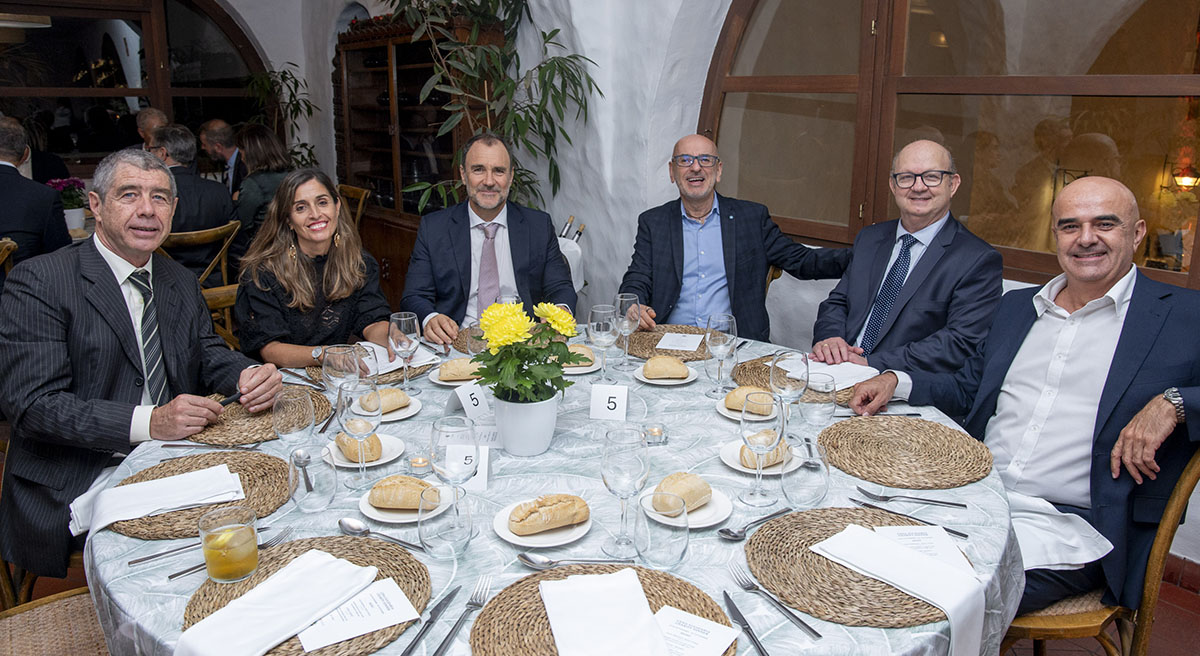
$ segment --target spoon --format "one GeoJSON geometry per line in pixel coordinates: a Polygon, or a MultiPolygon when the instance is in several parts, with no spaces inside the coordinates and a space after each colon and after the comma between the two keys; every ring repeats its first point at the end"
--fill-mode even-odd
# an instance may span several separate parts
{"type": "Polygon", "coordinates": [[[364,523],[357,519],[349,517],[343,517],[338,523],[340,530],[347,535],[357,537],[366,537],[373,536],[387,540],[411,550],[424,551],[423,547],[419,545],[395,538],[377,531],[371,531],[364,523]]]}
{"type": "Polygon", "coordinates": [[[307,467],[311,462],[311,457],[307,451],[303,449],[297,449],[291,454],[292,462],[302,473],[306,492],[313,493],[313,487],[310,476],[307,471],[307,467]]]}
{"type": "Polygon", "coordinates": [[[770,520],[788,513],[792,512],[792,508],[787,507],[765,516],[751,521],[746,524],[739,529],[723,528],[718,531],[718,535],[722,538],[734,541],[740,541],[745,539],[748,530],[758,525],[770,520]]]}
{"type": "Polygon", "coordinates": [[[631,564],[635,561],[632,559],[567,559],[553,560],[541,554],[528,552],[522,552],[517,555],[517,559],[527,566],[534,569],[541,570],[551,569],[561,564],[568,563],[606,563],[631,564]]]}

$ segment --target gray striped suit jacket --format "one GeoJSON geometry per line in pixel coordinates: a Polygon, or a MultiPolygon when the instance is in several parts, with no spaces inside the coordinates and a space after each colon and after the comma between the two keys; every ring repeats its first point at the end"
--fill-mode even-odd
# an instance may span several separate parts
{"type": "MultiPolygon", "coordinates": [[[[64,577],[70,550],[69,503],[88,488],[115,453],[128,453],[131,418],[145,385],[137,339],[122,292],[91,238],[50,254],[25,261],[12,270],[0,298],[0,405],[12,423],[13,431],[6,460],[0,506],[0,550],[6,559],[41,575],[64,577]]],[[[229,350],[213,332],[211,319],[193,273],[172,260],[154,254],[153,285],[170,394],[234,393],[241,370],[254,363],[244,356],[229,350]]]]}

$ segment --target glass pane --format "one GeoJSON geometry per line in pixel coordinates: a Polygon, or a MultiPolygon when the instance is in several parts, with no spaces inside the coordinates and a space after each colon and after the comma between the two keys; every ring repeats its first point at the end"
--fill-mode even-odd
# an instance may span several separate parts
{"type": "Polygon", "coordinates": [[[22,97],[18,98],[0,98],[0,113],[22,120],[29,119],[39,125],[33,129],[39,142],[44,141],[44,150],[74,157],[102,156],[119,149],[143,142],[136,129],[135,108],[148,106],[147,98],[82,98],[22,97]]]}
{"type": "Polygon", "coordinates": [[[761,0],[748,24],[731,69],[731,75],[805,75],[856,74],[858,70],[861,9],[859,1],[833,2],[826,0],[761,0]]]}
{"type": "Polygon", "coordinates": [[[719,152],[723,162],[722,180],[718,185],[719,193],[766,204],[775,216],[807,219],[845,226],[848,222],[853,167],[856,102],[855,94],[794,94],[730,93],[726,97],[719,130],[719,152]]]}
{"type": "Polygon", "coordinates": [[[1197,74],[1197,33],[1200,22],[1200,0],[1061,0],[1034,2],[1027,0],[910,0],[905,70],[907,75],[1074,75],[1099,74],[1197,74]]]}
{"type": "MultiPolygon", "coordinates": [[[[259,113],[254,102],[245,97],[176,97],[172,99],[174,114],[174,122],[185,125],[198,137],[200,125],[211,119],[220,118],[228,123],[236,129],[259,113]]],[[[224,169],[224,162],[217,163],[209,158],[198,146],[196,159],[199,170],[202,174],[218,173],[224,169]]]]}
{"type": "MultiPolygon", "coordinates": [[[[400,149],[401,184],[405,187],[418,182],[433,182],[454,178],[453,160],[455,155],[453,131],[438,137],[437,133],[443,122],[451,115],[440,108],[451,100],[447,93],[434,89],[423,103],[419,103],[421,89],[433,73],[429,41],[395,45],[399,145],[400,149]]],[[[405,211],[416,214],[422,192],[408,192],[403,194],[402,206],[405,211]]],[[[430,197],[430,208],[437,209],[440,205],[439,197],[435,194],[430,197]]]]}
{"type": "MultiPolygon", "coordinates": [[[[1166,98],[1031,96],[938,96],[907,95],[899,97],[896,140],[898,146],[919,138],[938,139],[954,153],[963,181],[951,209],[970,229],[993,244],[1053,253],[1050,206],[1064,183],[1085,175],[1102,175],[1118,179],[1134,192],[1149,235],[1135,256],[1138,265],[1188,271],[1197,216],[1200,211],[1194,191],[1180,187],[1170,173],[1200,163],[1196,161],[1200,99],[1189,97],[1166,98]]],[[[899,211],[892,204],[891,217],[899,211]]]]}
{"type": "Polygon", "coordinates": [[[189,3],[178,0],[166,0],[165,5],[172,87],[241,87],[249,71],[240,54],[224,33],[208,16],[198,11],[189,3]]]}
{"type": "Polygon", "coordinates": [[[103,88],[143,88],[145,79],[141,37],[142,29],[139,21],[131,20],[52,17],[48,28],[0,28],[0,86],[13,86],[103,88]]]}

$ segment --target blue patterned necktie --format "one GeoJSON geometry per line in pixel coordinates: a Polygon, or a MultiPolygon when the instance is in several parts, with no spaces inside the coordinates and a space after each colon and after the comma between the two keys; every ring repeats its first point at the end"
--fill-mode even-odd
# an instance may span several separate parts
{"type": "Polygon", "coordinates": [[[878,342],[881,330],[902,288],[910,266],[910,249],[918,240],[910,234],[901,235],[902,244],[898,257],[888,272],[884,281],[874,302],[874,306],[860,345],[864,356],[869,355],[878,342]]]}
{"type": "Polygon", "coordinates": [[[139,268],[128,276],[143,297],[144,305],[141,323],[142,343],[145,366],[145,376],[152,402],[156,407],[165,403],[166,379],[157,315],[148,271],[139,268]]]}

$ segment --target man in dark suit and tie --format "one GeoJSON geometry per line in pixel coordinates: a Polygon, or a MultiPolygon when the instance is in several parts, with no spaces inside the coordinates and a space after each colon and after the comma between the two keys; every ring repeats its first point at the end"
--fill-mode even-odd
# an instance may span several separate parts
{"type": "Polygon", "coordinates": [[[95,484],[104,485],[111,461],[145,439],[176,440],[195,434],[217,418],[223,407],[203,395],[241,393],[240,403],[253,413],[270,407],[282,383],[274,365],[255,366],[247,357],[232,351],[213,332],[211,318],[193,274],[178,263],[153,253],[170,230],[175,203],[173,178],[164,164],[145,151],[129,149],[110,154],[97,167],[89,202],[96,219],[96,236],[48,255],[23,262],[11,272],[0,302],[0,408],[13,422],[0,503],[0,551],[7,560],[40,575],[64,576],[70,551],[83,543],[68,532],[69,504],[95,484]]]}
{"type": "MultiPolygon", "coordinates": [[[[14,263],[57,249],[71,243],[59,193],[54,189],[22,177],[17,169],[30,155],[26,133],[21,123],[11,118],[0,119],[0,197],[5,205],[0,212],[0,237],[10,237],[18,246],[12,257],[14,263]]],[[[0,266],[0,288],[4,286],[5,274],[0,266]]]]}
{"type": "Polygon", "coordinates": [[[1140,273],[1131,260],[1146,232],[1134,195],[1122,183],[1103,177],[1082,177],[1063,188],[1053,206],[1053,232],[1062,273],[1042,287],[1011,291],[1003,297],[982,350],[955,373],[886,372],[857,386],[850,407],[862,414],[875,414],[893,397],[936,406],[951,414],[967,413],[963,427],[992,450],[995,468],[1006,487],[1026,568],[1026,586],[1019,613],[1034,611],[1067,596],[1105,588],[1104,602],[1136,609],[1140,602],[1148,555],[1168,498],[1200,438],[1200,341],[1195,340],[1195,327],[1200,321],[1200,293],[1154,281],[1140,273]],[[1053,527],[1050,531],[1028,533],[1022,526],[1032,501],[1046,503],[1033,523],[1053,527]]]}
{"type": "Polygon", "coordinates": [[[950,152],[935,142],[920,140],[903,147],[893,161],[889,185],[900,211],[899,219],[864,227],[855,238],[851,263],[843,278],[819,308],[814,328],[813,359],[832,364],[848,361],[883,369],[954,371],[979,348],[1002,292],[1002,258],[995,249],[971,233],[950,214],[950,203],[960,183],[950,152]]]}
{"type": "Polygon", "coordinates": [[[718,195],[714,188],[720,180],[722,167],[714,142],[698,133],[678,140],[668,165],[670,178],[680,190],[680,197],[640,214],[632,260],[618,291],[636,294],[644,306],[640,328],[649,329],[658,321],[704,327],[710,314],[733,313],[739,336],[765,341],[769,339],[770,327],[765,304],[767,271],[772,264],[803,280],[840,277],[849,260],[849,249],[812,249],[792,241],[781,232],[764,205],[718,195]]]}
{"type": "MultiPolygon", "coordinates": [[[[219,183],[202,178],[196,173],[193,166],[196,155],[196,138],[185,125],[172,124],[154,129],[148,136],[145,149],[167,164],[176,182],[178,203],[172,222],[173,232],[190,232],[223,226],[236,217],[232,201],[225,187],[219,183]]],[[[220,241],[209,244],[174,248],[167,252],[199,277],[221,249],[220,241]]],[[[221,284],[219,271],[215,270],[202,285],[208,287],[221,284]]]]}
{"type": "Polygon", "coordinates": [[[513,174],[508,146],[496,135],[481,133],[465,143],[460,174],[470,200],[430,214],[422,218],[407,273],[400,309],[414,312],[422,323],[426,339],[439,344],[449,344],[456,336],[460,325],[477,321],[484,309],[504,295],[518,295],[529,312],[536,303],[566,304],[573,312],[577,299],[568,267],[563,259],[549,214],[507,202],[513,174]]]}
{"type": "Polygon", "coordinates": [[[201,125],[199,135],[202,149],[214,160],[224,165],[223,182],[228,192],[231,196],[240,190],[242,180],[247,176],[247,167],[235,142],[235,131],[228,123],[220,119],[212,119],[201,125]]]}

